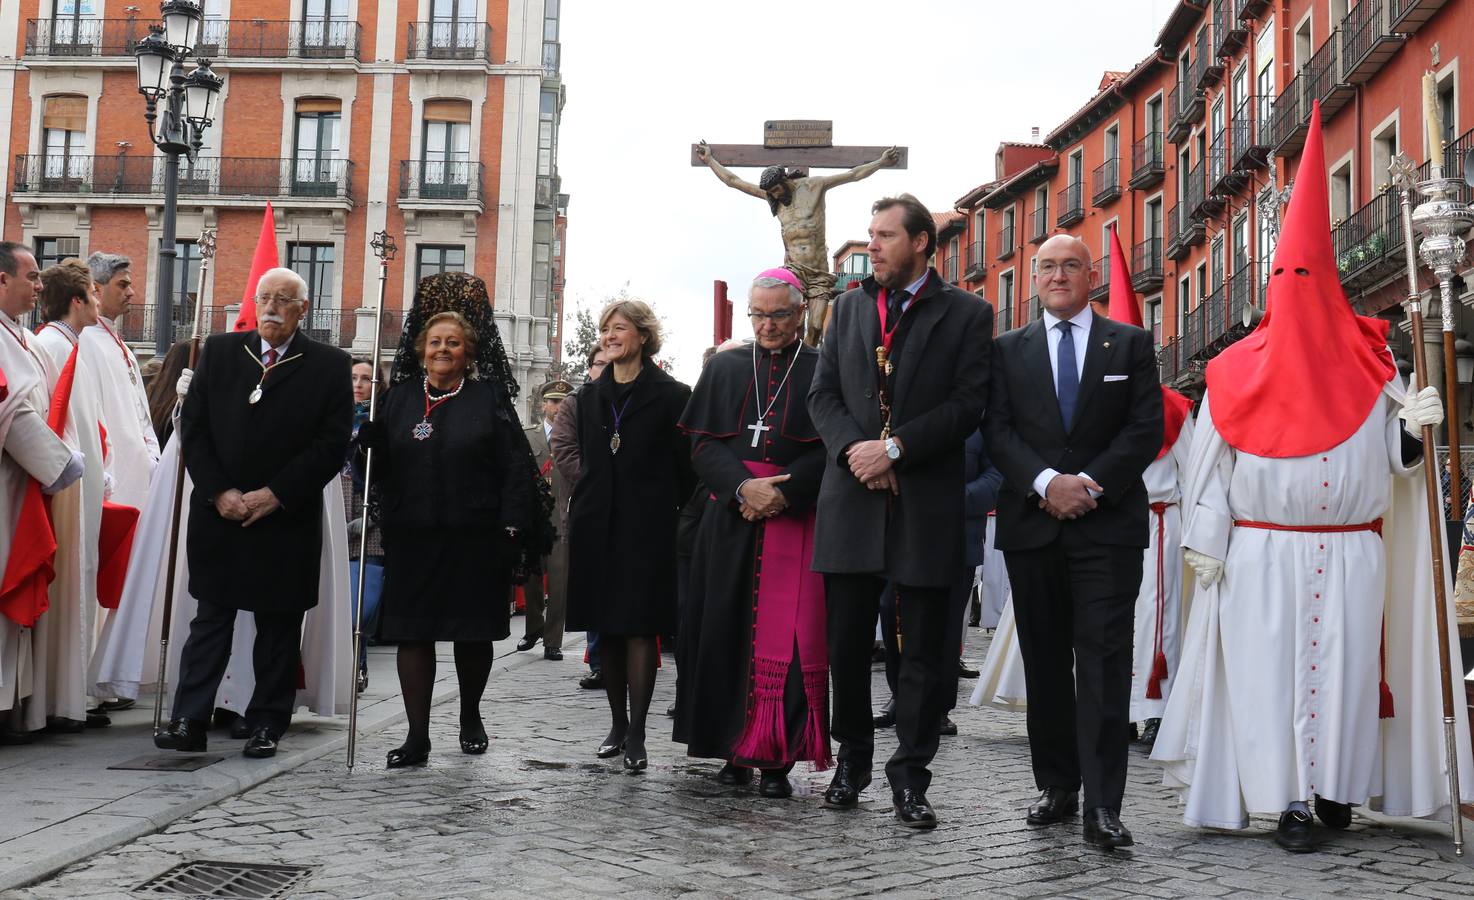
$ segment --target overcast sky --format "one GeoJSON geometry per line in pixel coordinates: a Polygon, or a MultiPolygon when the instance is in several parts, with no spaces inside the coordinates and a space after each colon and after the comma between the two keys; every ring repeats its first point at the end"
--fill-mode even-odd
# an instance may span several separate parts
{"type": "MultiPolygon", "coordinates": [[[[827,242],[831,253],[847,239],[864,239],[873,200],[909,190],[935,211],[946,210],[968,190],[993,178],[993,155],[1000,141],[1029,141],[1031,125],[1046,134],[1093,95],[1104,70],[1129,70],[1150,52],[1171,0],[889,0],[748,0],[738,4],[693,0],[564,0],[562,11],[563,77],[568,93],[558,150],[562,190],[570,194],[565,309],[569,321],[580,302],[595,310],[623,287],[653,305],[666,321],[677,376],[694,383],[702,351],[710,344],[712,280],[727,280],[736,304],[735,333],[751,335],[745,317],[745,287],[756,273],[783,261],[779,226],[762,201],[724,186],[709,170],[688,165],[692,142],[760,144],[765,119],[832,119],[835,144],[909,147],[908,170],[883,170],[865,181],[829,193],[827,242]]],[[[737,173],[755,183],[759,170],[742,168],[737,173]]]]}

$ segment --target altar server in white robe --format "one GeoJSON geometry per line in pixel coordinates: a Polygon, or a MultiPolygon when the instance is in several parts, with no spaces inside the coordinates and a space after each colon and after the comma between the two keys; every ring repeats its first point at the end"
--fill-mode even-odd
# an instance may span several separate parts
{"type": "MultiPolygon", "coordinates": [[[[1352,806],[1366,804],[1394,816],[1446,816],[1449,811],[1426,499],[1419,469],[1421,426],[1441,422],[1443,410],[1435,389],[1406,395],[1386,343],[1388,322],[1356,315],[1341,290],[1331,244],[1320,114],[1317,103],[1268,282],[1266,314],[1256,330],[1210,362],[1187,481],[1184,546],[1199,583],[1185,636],[1182,661],[1152,756],[1166,765],[1164,782],[1185,792],[1185,821],[1193,826],[1241,829],[1253,814],[1278,817],[1277,842],[1292,853],[1314,850],[1311,811],[1331,829],[1349,826],[1352,806]]],[[[1458,765],[1470,774],[1469,730],[1462,701],[1456,705],[1458,765]]],[[[1474,799],[1473,780],[1464,778],[1463,801],[1474,799]]],[[[1455,635],[1451,589],[1444,613],[1455,635]]]]}
{"type": "Polygon", "coordinates": [[[110,464],[113,483],[110,498],[120,504],[141,509],[147,497],[151,476],[160,459],[160,447],[153,427],[138,361],[119,333],[120,323],[129,314],[134,292],[129,258],[114,254],[95,252],[88,258],[88,265],[97,288],[100,317],[96,325],[83,331],[81,339],[86,353],[97,360],[100,369],[99,386],[103,417],[110,443],[110,464]]]}

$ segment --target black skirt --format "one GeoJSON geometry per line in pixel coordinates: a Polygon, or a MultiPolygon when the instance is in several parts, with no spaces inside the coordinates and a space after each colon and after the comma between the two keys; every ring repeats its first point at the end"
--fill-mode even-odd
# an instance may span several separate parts
{"type": "Polygon", "coordinates": [[[494,565],[498,555],[496,529],[458,529],[439,530],[415,529],[385,534],[385,567],[377,639],[389,641],[488,641],[505,639],[510,635],[509,608],[511,573],[494,565]]]}

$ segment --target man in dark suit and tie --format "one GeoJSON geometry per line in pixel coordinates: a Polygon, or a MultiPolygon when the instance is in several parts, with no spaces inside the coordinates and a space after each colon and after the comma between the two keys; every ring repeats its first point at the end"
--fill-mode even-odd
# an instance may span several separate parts
{"type": "Polygon", "coordinates": [[[1043,307],[1042,319],[998,338],[992,359],[990,393],[984,432],[989,452],[1006,479],[997,507],[997,545],[1004,554],[1012,589],[1029,700],[1027,720],[1034,773],[1042,797],[1028,812],[1029,825],[1052,825],[1078,810],[1078,792],[1083,780],[1086,842],[1106,849],[1132,845],[1132,837],[1119,818],[1127,765],[1134,599],[1141,581],[1143,550],[1148,544],[1148,499],[1141,476],[1162,445],[1163,409],[1151,333],[1093,314],[1087,298],[1094,277],[1088,247],[1075,236],[1055,235],[1037,253],[1036,288],[1043,307]]]}
{"type": "Polygon", "coordinates": [[[941,724],[956,683],[956,642],[948,646],[949,595],[964,561],[964,441],[977,428],[987,400],[992,326],[992,307],[943,280],[928,264],[936,245],[936,226],[929,211],[914,197],[904,195],[875,203],[868,247],[874,275],[836,299],[808,397],[809,413],[824,442],[828,459],[819,494],[813,568],[824,574],[828,612],[828,650],[833,689],[831,734],[839,741],[838,764],[824,803],[835,808],[852,808],[870,779],[874,739],[870,692],[870,658],[879,600],[888,582],[894,585],[899,610],[901,659],[894,706],[899,747],[886,767],[898,819],[908,827],[933,828],[937,820],[925,797],[941,724]]]}
{"type": "Polygon", "coordinates": [[[254,691],[244,717],[251,732],[243,751],[247,757],[273,757],[295,706],[303,616],[319,599],[324,486],[340,472],[352,431],[351,358],[341,350],[314,341],[298,329],[308,305],[306,281],[290,269],[276,268],[262,274],[256,291],[258,328],[208,338],[179,416],[181,448],[193,484],[188,526],[189,590],[199,604],[182,652],[171,722],[154,739],[161,749],[205,750],[205,730],[229,659],[235,619],[242,609],[253,613],[257,632],[253,649],[254,691]]]}

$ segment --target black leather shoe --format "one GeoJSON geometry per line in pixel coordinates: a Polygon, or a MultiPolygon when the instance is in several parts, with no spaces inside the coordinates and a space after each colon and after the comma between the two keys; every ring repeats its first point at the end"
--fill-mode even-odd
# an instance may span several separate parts
{"type": "Polygon", "coordinates": [[[635,738],[627,738],[624,744],[623,764],[625,769],[633,773],[643,772],[647,767],[648,761],[643,737],[635,738]]]}
{"type": "Polygon", "coordinates": [[[875,728],[893,728],[896,723],[894,711],[894,698],[891,698],[882,706],[881,711],[873,717],[873,723],[875,728]]]}
{"type": "Polygon", "coordinates": [[[90,729],[103,728],[111,726],[112,722],[109,716],[105,713],[99,710],[90,710],[86,712],[85,727],[90,729]]]}
{"type": "Polygon", "coordinates": [[[535,646],[542,635],[540,631],[535,633],[526,635],[520,639],[516,646],[517,652],[524,652],[531,649],[535,646]]]}
{"type": "Polygon", "coordinates": [[[405,744],[388,752],[386,759],[387,768],[398,768],[418,766],[422,766],[427,763],[430,750],[430,745],[428,741],[421,744],[406,740],[405,744]]]}
{"type": "Polygon", "coordinates": [[[1132,846],[1134,842],[1131,833],[1121,822],[1118,815],[1115,811],[1105,807],[1097,807],[1086,812],[1084,827],[1084,835],[1086,843],[1094,847],[1110,850],[1132,846]]]}
{"type": "Polygon", "coordinates": [[[604,684],[603,677],[601,672],[591,672],[580,679],[579,683],[580,689],[591,690],[600,690],[604,688],[604,684]]]}
{"type": "Polygon", "coordinates": [[[278,738],[267,725],[254,728],[242,751],[244,756],[251,758],[263,759],[272,757],[276,754],[278,745],[278,738]]]}
{"type": "Polygon", "coordinates": [[[625,746],[625,738],[623,734],[612,730],[601,744],[596,752],[597,757],[603,759],[611,758],[620,754],[625,746]]]}
{"type": "Polygon", "coordinates": [[[1058,788],[1046,788],[1041,794],[1040,798],[1028,811],[1026,821],[1030,826],[1044,826],[1057,824],[1078,811],[1078,796],[1076,792],[1058,788]]]}
{"type": "Polygon", "coordinates": [[[552,661],[563,661],[563,653],[561,649],[545,647],[543,655],[545,660],[552,661]]]}
{"type": "Polygon", "coordinates": [[[1140,743],[1149,748],[1153,747],[1157,737],[1160,725],[1160,718],[1152,718],[1147,720],[1139,738],[1140,743]]]}
{"type": "Polygon", "coordinates": [[[124,698],[118,698],[101,702],[96,709],[105,713],[124,711],[134,708],[136,704],[136,699],[124,698]]]}
{"type": "Polygon", "coordinates": [[[748,785],[752,779],[753,771],[750,767],[741,766],[728,762],[723,767],[716,776],[717,783],[726,786],[748,785]]]}
{"type": "Polygon", "coordinates": [[[937,817],[922,792],[912,788],[904,788],[894,799],[894,805],[897,818],[902,825],[912,828],[925,829],[935,828],[937,824],[937,817]]]}
{"type": "Polygon", "coordinates": [[[468,724],[463,721],[460,728],[459,743],[462,752],[469,755],[481,755],[487,751],[489,744],[489,739],[482,722],[478,718],[474,723],[468,724]]]}
{"type": "Polygon", "coordinates": [[[204,752],[207,747],[206,723],[186,718],[177,718],[171,720],[167,726],[154,734],[154,744],[158,749],[185,751],[183,752],[204,752]]]}
{"type": "Polygon", "coordinates": [[[83,732],[87,726],[86,721],[57,716],[48,717],[43,730],[47,733],[56,734],[77,734],[83,732]]]}
{"type": "Polygon", "coordinates": [[[1312,835],[1312,820],[1309,814],[1298,810],[1287,810],[1280,818],[1274,841],[1282,848],[1291,853],[1308,853],[1314,850],[1312,835]]]}
{"type": "Polygon", "coordinates": [[[759,781],[758,792],[761,797],[772,799],[785,799],[792,796],[793,790],[786,771],[779,769],[763,770],[759,781]]]}
{"type": "Polygon", "coordinates": [[[1351,805],[1328,800],[1316,795],[1314,806],[1316,816],[1328,827],[1335,829],[1345,829],[1350,826],[1352,819],[1351,805]]]}
{"type": "Polygon", "coordinates": [[[943,722],[940,728],[939,734],[943,736],[956,736],[958,733],[958,728],[955,722],[948,716],[944,716],[943,722]]]}
{"type": "Polygon", "coordinates": [[[842,809],[854,808],[859,803],[859,795],[871,782],[871,776],[868,769],[862,770],[850,760],[839,760],[831,784],[824,794],[824,805],[829,808],[842,809]]]}
{"type": "Polygon", "coordinates": [[[231,738],[243,740],[251,736],[253,730],[247,721],[244,717],[237,717],[228,725],[228,733],[231,738]]]}
{"type": "Polygon", "coordinates": [[[360,667],[357,677],[356,689],[358,693],[363,693],[367,688],[369,684],[369,675],[365,667],[360,667]]]}
{"type": "Polygon", "coordinates": [[[978,669],[969,664],[964,658],[959,657],[958,666],[958,674],[960,678],[971,679],[978,678],[980,673],[978,669]]]}

